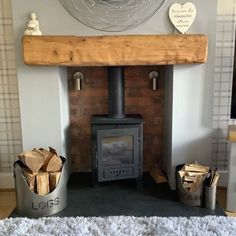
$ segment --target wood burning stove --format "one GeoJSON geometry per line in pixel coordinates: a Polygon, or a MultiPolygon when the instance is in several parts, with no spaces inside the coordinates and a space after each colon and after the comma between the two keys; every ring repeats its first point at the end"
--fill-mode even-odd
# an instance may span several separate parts
{"type": "Polygon", "coordinates": [[[105,115],[93,115],[91,120],[92,146],[92,166],[93,182],[101,182],[114,180],[135,178],[140,185],[142,181],[143,157],[143,117],[139,114],[125,115],[124,108],[124,67],[108,67],[108,84],[109,114],[105,115]]]}

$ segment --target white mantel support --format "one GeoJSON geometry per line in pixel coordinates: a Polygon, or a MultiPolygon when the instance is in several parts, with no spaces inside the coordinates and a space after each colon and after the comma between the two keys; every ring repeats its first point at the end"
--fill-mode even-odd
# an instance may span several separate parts
{"type": "Polygon", "coordinates": [[[67,74],[62,70],[67,70],[64,68],[60,68],[56,67],[52,68],[46,67],[34,67],[24,66],[18,70],[18,79],[20,99],[22,134],[23,150],[30,150],[35,147],[37,148],[42,147],[46,148],[51,146],[57,150],[60,155],[65,156],[67,152],[66,147],[66,137],[65,133],[69,126],[69,116],[67,84],[67,74]],[[33,78],[32,80],[32,74],[34,74],[33,78]]]}
{"type": "Polygon", "coordinates": [[[164,160],[166,164],[169,183],[171,188],[175,190],[175,167],[178,165],[196,161],[200,164],[206,165],[210,165],[211,152],[212,132],[211,128],[212,106],[209,105],[209,101],[204,100],[207,95],[208,91],[206,87],[206,80],[204,74],[207,70],[207,65],[205,64],[193,66],[189,65],[177,65],[173,66],[173,72],[171,68],[169,68],[167,77],[167,81],[165,81],[165,101],[164,124],[164,140],[165,144],[164,149],[164,160]]]}

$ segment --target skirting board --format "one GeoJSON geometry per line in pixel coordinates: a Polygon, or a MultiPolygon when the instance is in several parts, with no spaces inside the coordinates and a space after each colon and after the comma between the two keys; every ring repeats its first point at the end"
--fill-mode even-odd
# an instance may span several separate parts
{"type": "Polygon", "coordinates": [[[14,179],[13,173],[0,173],[0,189],[10,189],[15,188],[14,179]]]}

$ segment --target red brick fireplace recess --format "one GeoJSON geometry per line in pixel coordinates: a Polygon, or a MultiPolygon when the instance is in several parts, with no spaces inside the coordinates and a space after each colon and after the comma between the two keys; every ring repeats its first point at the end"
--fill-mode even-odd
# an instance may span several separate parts
{"type": "MultiPolygon", "coordinates": [[[[142,171],[149,171],[154,164],[158,163],[168,172],[165,160],[165,153],[163,149],[165,137],[163,130],[165,120],[164,113],[164,83],[168,76],[172,76],[169,72],[171,65],[178,64],[205,63],[207,59],[207,54],[208,44],[206,35],[131,35],[127,36],[95,36],[91,37],[69,36],[23,36],[23,52],[25,64],[32,65],[68,66],[71,134],[71,158],[73,171],[88,171],[95,170],[96,176],[101,181],[106,180],[106,176],[114,177],[117,173],[126,175],[128,173],[129,177],[136,178],[141,177],[141,172],[134,174],[131,166],[127,165],[124,169],[120,168],[118,172],[112,167],[109,171],[103,166],[104,176],[97,174],[97,167],[91,166],[91,159],[94,154],[91,150],[91,126],[90,121],[93,114],[110,114],[111,106],[108,105],[108,94],[107,90],[108,84],[107,79],[108,75],[107,70],[110,66],[124,69],[125,93],[124,99],[125,103],[125,114],[141,114],[142,116],[139,126],[144,122],[143,137],[143,163],[141,167],[138,162],[138,169],[142,171]],[[77,71],[83,72],[84,78],[82,85],[82,89],[76,92],[74,85],[73,74],[77,71]],[[152,90],[152,83],[148,77],[150,71],[157,71],[159,75],[157,83],[157,90],[152,90]]],[[[92,120],[92,125],[97,125],[97,121],[92,120]]],[[[123,119],[121,116],[117,119],[123,119]]]]}
{"type": "MultiPolygon", "coordinates": [[[[123,68],[124,74],[124,84],[125,88],[124,95],[125,99],[122,110],[129,119],[116,117],[116,119],[112,118],[106,122],[116,127],[120,122],[125,126],[131,127],[130,133],[134,125],[140,126],[140,118],[136,114],[141,114],[144,122],[143,137],[143,158],[139,155],[137,165],[143,160],[142,166],[136,170],[144,169],[144,171],[149,171],[155,163],[161,164],[163,153],[163,122],[164,94],[163,83],[165,76],[165,66],[126,66],[123,68]],[[157,90],[152,90],[152,82],[149,78],[150,71],[158,71],[157,90]]],[[[109,81],[107,67],[68,67],[69,77],[69,94],[70,114],[71,136],[71,149],[72,165],[75,171],[91,171],[91,126],[90,121],[93,116],[92,122],[95,129],[101,122],[104,126],[104,121],[96,120],[95,114],[107,114],[117,112],[116,110],[109,111],[109,107],[114,108],[113,104],[108,104],[109,99],[108,88],[109,81]],[[80,91],[76,91],[73,78],[73,74],[78,71],[82,72],[84,76],[80,91]],[[82,149],[77,147],[84,147],[82,149]]],[[[132,166],[125,172],[126,169],[122,169],[123,173],[119,178],[127,178],[131,171],[131,176],[139,173],[132,173],[132,166]]],[[[106,123],[104,127],[109,128],[109,124],[106,123]]],[[[118,170],[112,167],[104,169],[109,169],[118,170]]],[[[122,124],[119,128],[123,129],[122,124]]],[[[116,176],[118,174],[113,172],[116,176]]],[[[139,143],[139,147],[142,145],[139,143]]]]}

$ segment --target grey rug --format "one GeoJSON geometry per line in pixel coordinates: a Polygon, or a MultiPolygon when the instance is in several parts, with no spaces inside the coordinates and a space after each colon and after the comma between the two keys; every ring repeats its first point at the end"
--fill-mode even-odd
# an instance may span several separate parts
{"type": "Polygon", "coordinates": [[[37,236],[58,235],[56,236],[65,235],[77,235],[90,236],[110,235],[114,236],[116,235],[123,236],[150,235],[172,236],[176,235],[197,236],[205,235],[210,236],[214,235],[231,236],[236,235],[236,218],[220,216],[190,217],[191,218],[181,217],[143,217],[121,216],[110,216],[108,217],[66,217],[62,218],[56,217],[46,217],[37,219],[21,218],[12,218],[0,220],[0,235],[15,236],[25,236],[30,235],[37,236]]]}

